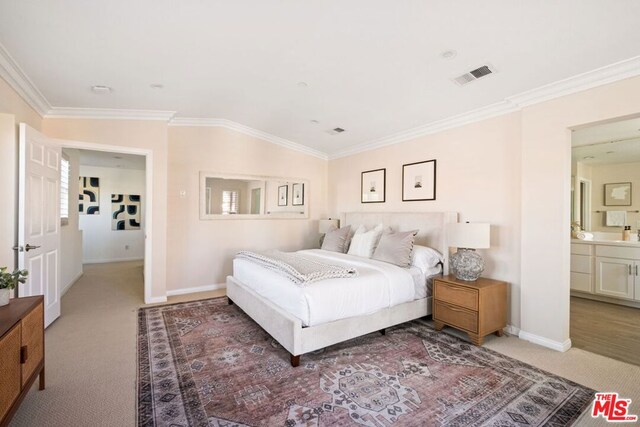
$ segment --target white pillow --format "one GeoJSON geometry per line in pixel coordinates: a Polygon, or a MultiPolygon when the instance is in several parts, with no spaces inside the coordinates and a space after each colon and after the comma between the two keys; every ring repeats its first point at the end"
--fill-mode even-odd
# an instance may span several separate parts
{"type": "Polygon", "coordinates": [[[348,254],[367,258],[371,258],[379,241],[383,231],[383,225],[381,224],[371,230],[367,231],[365,227],[361,225],[356,232],[351,240],[348,252],[348,254]]]}
{"type": "Polygon", "coordinates": [[[423,273],[428,274],[435,267],[440,263],[444,261],[444,258],[441,253],[436,250],[432,248],[418,245],[414,245],[413,250],[411,256],[411,265],[419,268],[423,273]]]}

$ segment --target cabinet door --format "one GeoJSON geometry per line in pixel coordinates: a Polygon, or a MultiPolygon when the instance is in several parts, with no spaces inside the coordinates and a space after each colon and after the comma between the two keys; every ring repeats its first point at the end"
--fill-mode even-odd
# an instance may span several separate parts
{"type": "Polygon", "coordinates": [[[42,360],[44,355],[43,336],[44,338],[44,310],[42,302],[22,319],[22,346],[26,346],[27,358],[23,366],[22,379],[22,383],[26,384],[42,360]]]}
{"type": "Polygon", "coordinates": [[[625,259],[601,257],[596,257],[596,280],[595,293],[603,295],[613,297],[628,299],[633,299],[634,295],[634,261],[625,259]]]}
{"type": "Polygon", "coordinates": [[[20,322],[0,339],[0,423],[20,393],[21,389],[21,371],[20,356],[21,334],[21,329],[20,322]]]}
{"type": "Polygon", "coordinates": [[[636,261],[634,264],[634,272],[635,286],[634,299],[638,301],[640,301],[640,261],[636,261]]]}

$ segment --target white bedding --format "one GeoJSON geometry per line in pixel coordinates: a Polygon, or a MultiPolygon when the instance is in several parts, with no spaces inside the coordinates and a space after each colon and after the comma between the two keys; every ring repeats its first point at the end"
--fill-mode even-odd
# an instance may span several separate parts
{"type": "Polygon", "coordinates": [[[306,256],[324,263],[357,268],[360,276],[346,279],[331,279],[319,281],[301,287],[288,280],[277,272],[267,269],[245,259],[233,259],[233,273],[234,277],[260,295],[302,321],[304,326],[313,326],[345,318],[369,314],[379,310],[426,296],[427,289],[425,274],[416,268],[402,268],[385,262],[339,253],[316,249],[312,250],[298,251],[306,256]]]}

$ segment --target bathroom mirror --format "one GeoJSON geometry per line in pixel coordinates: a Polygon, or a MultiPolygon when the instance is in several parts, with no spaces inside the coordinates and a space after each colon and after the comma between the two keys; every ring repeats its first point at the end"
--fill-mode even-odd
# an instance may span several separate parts
{"type": "Polygon", "coordinates": [[[204,220],[219,219],[227,219],[308,218],[308,181],[300,179],[264,176],[240,175],[210,172],[200,172],[200,219],[204,220]]]}
{"type": "Polygon", "coordinates": [[[615,121],[577,129],[572,132],[572,188],[571,218],[572,222],[578,222],[583,230],[618,239],[624,226],[631,226],[632,230],[640,229],[640,117],[628,120],[615,121]]]}

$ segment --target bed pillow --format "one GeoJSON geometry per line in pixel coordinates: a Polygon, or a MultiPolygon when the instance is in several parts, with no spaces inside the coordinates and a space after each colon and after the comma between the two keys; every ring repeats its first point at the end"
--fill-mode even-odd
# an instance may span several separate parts
{"type": "Polygon", "coordinates": [[[348,247],[348,238],[350,234],[351,226],[347,225],[338,229],[334,229],[327,232],[324,238],[321,249],[334,252],[345,253],[348,247]]]}
{"type": "Polygon", "coordinates": [[[365,227],[361,225],[353,236],[348,250],[348,254],[367,258],[371,258],[382,234],[383,230],[383,225],[381,224],[368,231],[367,232],[365,227]]]}
{"type": "Polygon", "coordinates": [[[415,234],[419,233],[418,230],[385,234],[383,233],[375,250],[372,258],[377,260],[386,262],[406,268],[410,266],[412,257],[411,256],[414,245],[415,234]]]}
{"type": "Polygon", "coordinates": [[[444,262],[444,259],[441,253],[434,249],[426,246],[414,245],[413,250],[411,257],[411,266],[415,266],[417,267],[426,274],[430,271],[440,263],[444,262]]]}

